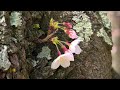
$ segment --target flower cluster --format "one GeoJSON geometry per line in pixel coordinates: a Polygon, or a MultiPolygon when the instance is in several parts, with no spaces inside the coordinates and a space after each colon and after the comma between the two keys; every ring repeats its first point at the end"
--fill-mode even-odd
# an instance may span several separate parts
{"type": "Polygon", "coordinates": [[[53,37],[55,38],[51,38],[53,39],[51,40],[56,46],[58,53],[59,56],[52,62],[51,67],[53,69],[57,69],[60,65],[65,68],[69,67],[70,65],[70,61],[74,61],[74,58],[73,53],[78,54],[80,54],[82,50],[81,49],[78,44],[79,44],[80,41],[79,38],[78,38],[70,43],[58,40],[58,37],[53,37]],[[61,54],[60,50],[58,48],[57,44],[61,46],[61,47],[64,52],[64,54],[61,54]],[[69,46],[69,50],[68,48],[65,47],[67,46],[63,45],[63,43],[69,46]]]}
{"type": "Polygon", "coordinates": [[[65,34],[66,34],[70,37],[68,38],[74,39],[71,43],[64,41],[59,40],[58,37],[55,37],[51,38],[52,43],[56,46],[58,54],[58,57],[52,62],[51,67],[53,69],[57,69],[60,65],[65,68],[69,67],[70,65],[70,61],[74,61],[74,55],[72,54],[80,54],[82,50],[81,49],[78,44],[79,44],[81,40],[79,39],[76,33],[72,28],[73,28],[72,24],[68,22],[59,23],[57,22],[52,18],[50,21],[49,30],[48,29],[49,33],[53,31],[61,29],[62,30],[64,30],[65,34]],[[62,54],[59,49],[58,46],[59,45],[61,47],[64,53],[62,54]],[[66,45],[69,47],[68,49],[66,46],[66,45]]]}
{"type": "Polygon", "coordinates": [[[75,39],[79,37],[77,36],[76,32],[71,28],[73,28],[71,23],[67,22],[59,23],[52,18],[51,19],[49,24],[49,28],[48,32],[50,35],[51,32],[59,29],[64,30],[64,31],[71,39],[75,39]],[[63,26],[60,26],[61,25],[63,26]]]}

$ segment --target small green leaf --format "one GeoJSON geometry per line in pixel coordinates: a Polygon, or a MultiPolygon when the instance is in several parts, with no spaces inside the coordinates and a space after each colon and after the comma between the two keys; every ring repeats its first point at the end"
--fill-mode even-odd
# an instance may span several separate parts
{"type": "Polygon", "coordinates": [[[33,27],[34,28],[36,29],[40,28],[40,25],[38,24],[34,24],[33,27]]]}

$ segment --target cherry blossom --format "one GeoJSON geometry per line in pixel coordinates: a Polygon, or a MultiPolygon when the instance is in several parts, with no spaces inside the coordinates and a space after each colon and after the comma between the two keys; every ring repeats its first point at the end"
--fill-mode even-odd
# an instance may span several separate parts
{"type": "Polygon", "coordinates": [[[82,50],[79,46],[78,44],[79,44],[81,40],[77,38],[77,39],[73,41],[69,44],[70,43],[66,43],[69,45],[69,50],[71,50],[71,52],[76,54],[80,54],[82,50]]]}
{"type": "Polygon", "coordinates": [[[72,24],[68,22],[63,22],[63,25],[70,29],[71,27],[72,29],[72,24]]]}
{"type": "Polygon", "coordinates": [[[69,29],[65,28],[65,33],[69,35],[68,36],[73,39],[79,38],[78,37],[76,33],[73,29],[69,29]]]}
{"type": "Polygon", "coordinates": [[[74,57],[72,53],[70,52],[72,51],[67,50],[69,51],[67,51],[63,54],[62,54],[59,56],[52,62],[51,67],[53,69],[57,69],[60,65],[65,68],[69,67],[70,65],[70,61],[74,61],[74,57]]]}

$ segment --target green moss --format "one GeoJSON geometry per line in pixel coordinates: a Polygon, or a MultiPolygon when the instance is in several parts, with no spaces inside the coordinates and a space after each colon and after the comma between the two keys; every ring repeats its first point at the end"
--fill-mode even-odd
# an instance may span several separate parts
{"type": "Polygon", "coordinates": [[[83,40],[87,42],[89,41],[91,36],[93,33],[92,29],[92,25],[89,18],[86,14],[82,14],[79,16],[73,16],[73,17],[72,21],[73,20],[77,23],[74,27],[73,25],[73,29],[75,29],[78,34],[79,37],[83,40]]]}
{"type": "Polygon", "coordinates": [[[112,39],[111,39],[103,28],[102,27],[98,33],[97,31],[97,36],[99,37],[103,37],[104,40],[107,44],[112,45],[112,39]]]}

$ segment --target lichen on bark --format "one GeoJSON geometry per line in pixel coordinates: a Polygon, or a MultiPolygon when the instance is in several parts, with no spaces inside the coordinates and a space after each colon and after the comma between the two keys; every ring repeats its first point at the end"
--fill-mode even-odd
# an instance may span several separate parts
{"type": "MultiPolygon", "coordinates": [[[[11,66],[16,69],[16,73],[7,73],[6,77],[8,78],[19,79],[29,79],[27,78],[34,79],[106,79],[111,78],[111,55],[109,45],[104,42],[102,38],[98,37],[96,32],[100,30],[103,26],[101,22],[100,24],[101,19],[98,19],[97,15],[95,12],[91,11],[81,11],[83,12],[75,11],[22,11],[22,25],[17,27],[18,28],[10,27],[12,26],[8,23],[8,31],[12,31],[10,33],[14,39],[11,40],[9,44],[12,51],[9,55],[10,61],[12,65],[11,66]],[[84,41],[79,44],[83,51],[80,55],[75,55],[75,61],[70,63],[70,67],[66,68],[59,67],[56,71],[51,69],[51,64],[56,57],[58,57],[57,52],[54,45],[48,40],[48,41],[40,43],[39,42],[35,42],[36,39],[42,39],[46,37],[47,32],[50,19],[53,18],[57,21],[61,22],[66,21],[72,23],[74,26],[78,23],[75,23],[72,19],[75,14],[79,14],[84,16],[82,17],[87,17],[87,19],[83,18],[83,21],[89,20],[90,24],[86,22],[85,24],[82,24],[80,28],[84,26],[86,23],[89,24],[84,27],[86,28],[90,27],[90,30],[92,30],[93,34],[88,37],[90,38],[86,45],[84,41]],[[42,51],[42,47],[43,47],[46,46],[51,50],[50,54],[51,54],[52,59],[42,58],[37,58],[37,55],[42,51]],[[34,29],[33,28],[33,24],[38,24],[40,25],[40,29],[44,31],[46,33],[42,35],[38,35],[41,33],[34,29]],[[36,61],[35,64],[34,61],[36,61]],[[32,65],[30,64],[34,64],[34,65],[32,65]]],[[[62,40],[64,40],[73,41],[67,37],[68,36],[62,33],[65,33],[61,31],[55,34],[56,35],[62,40]]],[[[11,14],[9,13],[8,17],[11,14]]],[[[81,21],[82,23],[82,18],[81,21]]]]}
{"type": "Polygon", "coordinates": [[[13,26],[17,27],[22,25],[22,16],[21,18],[22,13],[13,11],[11,14],[10,18],[10,22],[11,26],[13,26]]]}
{"type": "Polygon", "coordinates": [[[6,45],[2,45],[0,48],[0,69],[4,70],[4,71],[9,69],[9,68],[11,64],[8,58],[7,47],[6,45]]]}
{"type": "Polygon", "coordinates": [[[100,17],[101,15],[102,22],[105,27],[109,29],[111,28],[111,24],[109,20],[107,14],[107,10],[106,12],[104,11],[99,11],[100,17]]]}
{"type": "MultiPolygon", "coordinates": [[[[37,46],[34,52],[39,52],[44,45],[48,45],[48,46],[52,51],[51,50],[51,55],[53,59],[51,60],[42,59],[42,58],[38,61],[41,61],[36,65],[31,73],[30,77],[32,78],[49,79],[107,79],[112,77],[111,74],[111,58],[110,49],[109,49],[107,44],[105,42],[104,43],[102,38],[97,37],[97,33],[94,33],[100,30],[103,25],[100,23],[97,17],[97,14],[92,11],[88,11],[86,15],[88,16],[91,24],[91,30],[93,30],[93,34],[91,35],[90,36],[89,42],[85,43],[84,41],[79,44],[83,51],[80,55],[75,55],[75,61],[71,63],[70,67],[66,68],[59,67],[57,70],[52,70],[50,67],[50,66],[52,62],[57,56],[55,48],[51,43],[44,43],[37,46]],[[40,50],[37,49],[39,48],[40,50]],[[44,70],[46,71],[43,71],[44,70]]],[[[68,21],[74,24],[72,25],[76,25],[75,24],[72,19],[75,14],[79,14],[79,11],[76,11],[75,13],[68,11],[64,11],[59,14],[58,13],[57,11],[53,12],[51,11],[49,15],[54,18],[59,21],[68,21]],[[58,14],[55,14],[56,13],[58,14]]],[[[65,35],[61,32],[60,31],[57,35],[62,39],[65,40],[69,40],[68,37],[64,36],[65,35]]],[[[47,20],[49,23],[50,18],[47,20]]],[[[41,25],[46,25],[45,23],[41,25]]],[[[83,12],[81,13],[85,13],[87,12],[83,12]]],[[[90,26],[89,24],[88,26],[90,26]]]]}
{"type": "Polygon", "coordinates": [[[11,64],[9,60],[8,53],[7,49],[8,51],[8,45],[5,44],[7,44],[6,35],[5,36],[6,32],[7,32],[5,27],[6,27],[5,15],[5,11],[0,11],[0,19],[1,17],[0,22],[0,33],[1,31],[0,36],[0,44],[1,42],[0,49],[0,69],[6,71],[4,70],[8,70],[11,64]]]}
{"type": "Polygon", "coordinates": [[[111,39],[103,28],[101,28],[100,31],[97,32],[97,36],[99,37],[103,37],[104,40],[107,44],[112,45],[112,39],[111,39]]]}
{"type": "Polygon", "coordinates": [[[52,58],[50,52],[52,51],[48,48],[50,47],[45,46],[41,48],[43,49],[42,50],[39,54],[38,52],[37,58],[47,58],[49,60],[52,58]]]}
{"type": "Polygon", "coordinates": [[[107,16],[107,12],[99,11],[100,17],[102,19],[101,22],[103,24],[103,28],[102,28],[97,32],[97,36],[100,37],[102,37],[105,42],[109,45],[112,45],[112,39],[110,34],[109,36],[107,32],[109,32],[111,33],[111,28],[110,30],[111,26],[110,22],[107,16]]]}
{"type": "Polygon", "coordinates": [[[78,14],[78,16],[74,15],[76,16],[73,16],[72,20],[73,20],[78,24],[74,25],[73,29],[75,29],[79,36],[84,42],[88,42],[89,41],[92,34],[93,34],[92,27],[89,17],[84,13],[79,14],[81,15],[78,14]]]}

